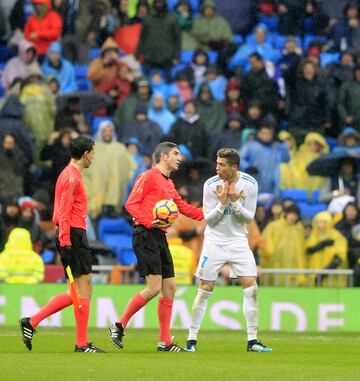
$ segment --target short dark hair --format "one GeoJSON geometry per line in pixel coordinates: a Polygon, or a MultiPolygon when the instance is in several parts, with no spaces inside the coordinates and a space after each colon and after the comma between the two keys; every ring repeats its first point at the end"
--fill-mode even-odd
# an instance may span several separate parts
{"type": "Polygon", "coordinates": [[[260,61],[263,61],[263,58],[259,53],[255,52],[249,55],[249,59],[254,58],[255,58],[260,61]]]}
{"type": "Polygon", "coordinates": [[[240,156],[238,152],[234,149],[230,148],[222,148],[217,151],[217,157],[224,158],[228,161],[227,162],[230,166],[235,165],[239,168],[240,164],[240,156]]]}
{"type": "Polygon", "coordinates": [[[156,163],[158,163],[160,162],[160,158],[162,153],[167,154],[174,148],[178,148],[179,150],[179,146],[176,144],[172,142],[161,142],[163,143],[159,143],[155,148],[154,153],[153,155],[156,163]]]}
{"type": "Polygon", "coordinates": [[[71,141],[70,150],[71,158],[74,159],[79,160],[86,152],[90,152],[93,148],[95,144],[95,143],[93,139],[87,136],[79,136],[71,141]]]}

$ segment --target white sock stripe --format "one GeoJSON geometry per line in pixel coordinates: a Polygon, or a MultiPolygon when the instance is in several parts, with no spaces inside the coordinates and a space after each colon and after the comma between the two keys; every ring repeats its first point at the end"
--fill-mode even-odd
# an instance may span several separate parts
{"type": "Polygon", "coordinates": [[[27,338],[32,339],[32,335],[28,334],[29,333],[24,333],[24,336],[27,338]]]}
{"type": "Polygon", "coordinates": [[[27,332],[31,333],[34,331],[28,328],[24,327],[23,327],[23,330],[27,332]]]}

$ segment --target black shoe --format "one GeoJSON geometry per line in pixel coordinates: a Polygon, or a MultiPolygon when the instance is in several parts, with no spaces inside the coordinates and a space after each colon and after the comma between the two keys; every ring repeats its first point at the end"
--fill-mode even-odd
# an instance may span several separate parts
{"type": "Polygon", "coordinates": [[[122,349],[123,347],[122,338],[124,335],[124,329],[121,323],[115,322],[117,323],[112,324],[110,328],[109,329],[109,335],[110,339],[112,342],[118,349],[122,349]]]}
{"type": "Polygon", "coordinates": [[[29,317],[24,317],[19,320],[20,327],[22,334],[23,341],[28,350],[32,351],[32,338],[36,331],[31,325],[29,317]]]}
{"type": "Polygon", "coordinates": [[[198,351],[196,349],[197,340],[187,340],[186,346],[185,346],[184,350],[187,352],[194,352],[198,351]]]}
{"type": "Polygon", "coordinates": [[[255,339],[255,340],[248,341],[247,350],[249,352],[272,352],[272,349],[267,347],[259,341],[255,339]]]}
{"type": "MultiPolygon", "coordinates": [[[[184,352],[185,350],[177,345],[177,344],[173,342],[170,344],[166,346],[166,343],[160,342],[157,347],[157,351],[170,352],[184,352]]],[[[172,341],[174,338],[175,337],[172,337],[172,341]]]]}
{"type": "Polygon", "coordinates": [[[75,348],[74,352],[99,353],[106,353],[106,351],[96,347],[90,341],[87,345],[80,347],[79,348],[76,344],[75,347],[75,348]]]}

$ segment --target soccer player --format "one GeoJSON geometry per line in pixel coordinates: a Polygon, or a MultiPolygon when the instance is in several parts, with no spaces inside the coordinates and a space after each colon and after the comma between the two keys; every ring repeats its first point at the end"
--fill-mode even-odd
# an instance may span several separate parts
{"type": "Polygon", "coordinates": [[[196,352],[197,336],[206,311],[208,300],[211,295],[220,270],[224,264],[229,264],[231,277],[239,279],[244,291],[243,310],[247,325],[247,334],[248,338],[247,351],[254,352],[269,352],[273,351],[257,340],[258,318],[257,291],[258,287],[256,281],[257,272],[253,254],[249,247],[248,242],[246,225],[254,218],[258,189],[257,182],[249,175],[239,171],[240,157],[236,150],[228,148],[222,148],[217,153],[216,169],[217,175],[207,180],[204,185],[203,198],[204,217],[208,225],[205,230],[203,247],[196,273],[199,283],[199,288],[193,304],[192,317],[185,351],[196,352]]]}
{"type": "MultiPolygon", "coordinates": [[[[85,352],[89,353],[105,351],[96,347],[89,342],[87,334],[90,305],[92,272],[92,258],[88,244],[86,233],[87,199],[81,174],[85,168],[89,168],[94,158],[94,141],[88,137],[82,136],[73,140],[70,147],[71,155],[71,160],[69,164],[61,173],[56,181],[53,221],[57,226],[56,237],[56,244],[65,270],[68,265],[72,272],[79,295],[81,308],[74,305],[74,309],[76,324],[76,339],[75,352],[85,352]]],[[[32,347],[32,339],[38,324],[47,317],[73,304],[69,286],[68,292],[57,295],[50,300],[40,311],[30,317],[24,317],[19,321],[24,344],[30,351],[32,347]]]]}
{"type": "Polygon", "coordinates": [[[133,241],[133,246],[138,262],[140,276],[145,277],[146,281],[146,287],[133,297],[120,319],[109,328],[109,335],[112,342],[119,349],[123,348],[122,338],[128,322],[133,315],[161,292],[158,304],[158,316],[160,332],[160,341],[157,347],[158,351],[180,352],[184,350],[174,343],[170,333],[170,323],[175,292],[175,284],[173,263],[166,238],[166,229],[169,225],[164,225],[158,220],[153,218],[152,212],[155,204],[159,201],[165,199],[171,199],[176,203],[180,213],[197,220],[203,220],[203,209],[190,205],[182,200],[175,188],[173,181],[169,177],[172,172],[178,170],[182,157],[178,146],[171,142],[162,142],[155,147],[154,156],[156,164],[154,168],[146,171],[138,177],[129,196],[125,206],[128,211],[133,217],[134,222],[133,241]]]}

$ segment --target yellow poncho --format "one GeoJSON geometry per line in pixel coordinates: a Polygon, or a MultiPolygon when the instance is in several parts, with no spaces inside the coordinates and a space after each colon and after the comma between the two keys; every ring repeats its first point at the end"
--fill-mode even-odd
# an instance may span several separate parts
{"type": "Polygon", "coordinates": [[[89,169],[85,171],[83,175],[88,199],[88,207],[89,213],[94,219],[101,213],[104,205],[113,206],[118,211],[120,211],[127,191],[128,184],[133,175],[133,173],[136,168],[136,163],[128,152],[125,146],[121,143],[115,141],[109,143],[97,142],[95,150],[95,158],[89,169]]]}
{"type": "MultiPolygon", "coordinates": [[[[325,240],[329,239],[334,240],[334,244],[332,246],[328,246],[312,254],[307,254],[307,267],[311,269],[325,269],[331,262],[336,254],[341,258],[342,262],[337,269],[344,269],[348,268],[347,261],[347,253],[348,243],[345,237],[333,227],[332,217],[330,213],[326,212],[321,212],[316,215],[313,220],[313,228],[309,237],[306,241],[306,249],[312,247],[325,240]],[[324,231],[319,231],[317,227],[317,221],[321,220],[326,222],[326,227],[324,231]]],[[[330,279],[326,278],[321,285],[325,286],[329,285],[334,286],[346,286],[346,276],[337,276],[330,279]]],[[[310,279],[311,284],[315,284],[315,276],[311,276],[310,279]]]]}
{"type": "MultiPolygon", "coordinates": [[[[261,260],[261,267],[266,268],[280,268],[305,269],[305,253],[304,230],[303,225],[299,222],[295,224],[289,224],[283,216],[280,219],[269,223],[262,233],[263,245],[259,248],[259,253],[261,260]]],[[[265,278],[266,285],[287,286],[294,286],[303,285],[305,281],[305,277],[300,275],[278,275],[265,278]]]]}
{"type": "Polygon", "coordinates": [[[317,176],[311,176],[307,173],[306,168],[311,162],[329,151],[328,145],[324,138],[320,134],[311,132],[307,134],[304,142],[294,154],[288,163],[282,163],[280,167],[280,189],[305,189],[310,193],[314,190],[319,189],[323,186],[325,178],[317,176]],[[315,153],[310,150],[309,145],[311,141],[316,141],[324,147],[321,153],[315,153]]]}
{"type": "Polygon", "coordinates": [[[11,231],[4,250],[0,255],[0,281],[3,281],[7,283],[30,284],[40,283],[44,278],[44,264],[41,257],[37,253],[33,251],[30,233],[28,230],[21,228],[16,228],[11,231]]]}

